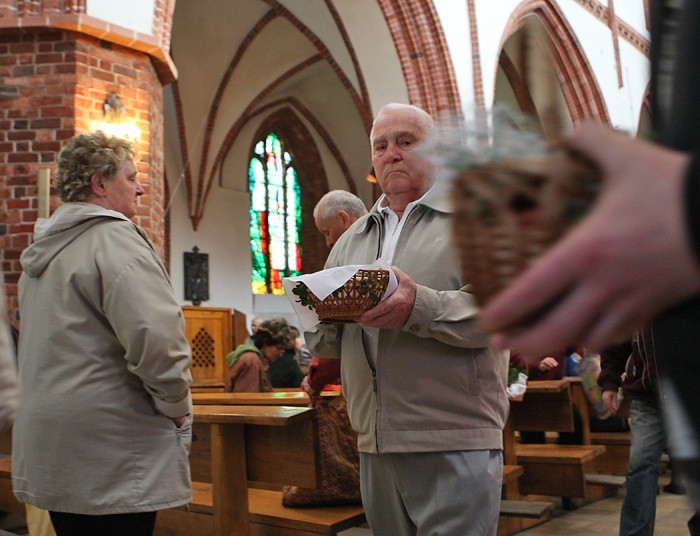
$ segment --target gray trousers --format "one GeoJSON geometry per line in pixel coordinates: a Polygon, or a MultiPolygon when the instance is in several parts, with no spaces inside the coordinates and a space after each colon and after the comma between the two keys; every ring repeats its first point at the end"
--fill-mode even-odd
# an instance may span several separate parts
{"type": "Polygon", "coordinates": [[[375,454],[360,452],[360,475],[362,498],[368,522],[375,536],[495,536],[497,531],[502,481],[503,456],[501,450],[483,450],[479,451],[465,451],[375,454]]]}

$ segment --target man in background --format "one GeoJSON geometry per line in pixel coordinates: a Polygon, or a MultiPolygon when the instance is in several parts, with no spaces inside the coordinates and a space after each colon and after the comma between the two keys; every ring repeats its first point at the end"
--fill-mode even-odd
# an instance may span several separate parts
{"type": "Polygon", "coordinates": [[[319,201],[314,209],[313,215],[316,227],[325,237],[327,247],[331,249],[340,236],[360,217],[368,212],[363,202],[360,198],[349,192],[342,190],[332,190],[323,196],[319,201]]]}

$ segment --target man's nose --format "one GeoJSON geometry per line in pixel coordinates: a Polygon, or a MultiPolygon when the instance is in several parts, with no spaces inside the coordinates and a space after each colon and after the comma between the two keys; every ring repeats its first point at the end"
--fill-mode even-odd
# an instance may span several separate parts
{"type": "Polygon", "coordinates": [[[335,241],[330,238],[331,237],[326,237],[325,240],[327,246],[330,250],[332,248],[335,242],[335,241]]]}
{"type": "Polygon", "coordinates": [[[139,196],[143,195],[145,192],[144,188],[143,187],[140,182],[137,182],[136,195],[139,196]]]}
{"type": "Polygon", "coordinates": [[[403,158],[401,151],[396,145],[390,145],[386,152],[387,160],[391,163],[399,161],[403,158]]]}

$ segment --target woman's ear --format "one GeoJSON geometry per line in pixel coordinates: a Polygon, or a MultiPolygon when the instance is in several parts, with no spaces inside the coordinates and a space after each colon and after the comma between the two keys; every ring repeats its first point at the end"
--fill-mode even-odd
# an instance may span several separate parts
{"type": "Polygon", "coordinates": [[[90,179],[91,181],[91,189],[93,194],[99,197],[104,197],[106,194],[105,181],[104,176],[100,173],[93,173],[90,179]]]}

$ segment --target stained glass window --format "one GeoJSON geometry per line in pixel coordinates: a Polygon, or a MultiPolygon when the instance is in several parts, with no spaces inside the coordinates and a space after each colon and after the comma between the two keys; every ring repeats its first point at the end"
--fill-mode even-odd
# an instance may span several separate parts
{"type": "Polygon", "coordinates": [[[301,274],[301,192],[297,173],[291,156],[282,142],[275,133],[269,133],[266,137],[256,143],[249,165],[250,218],[250,240],[252,256],[252,293],[257,294],[285,294],[281,282],[283,277],[293,277],[301,274]]]}

